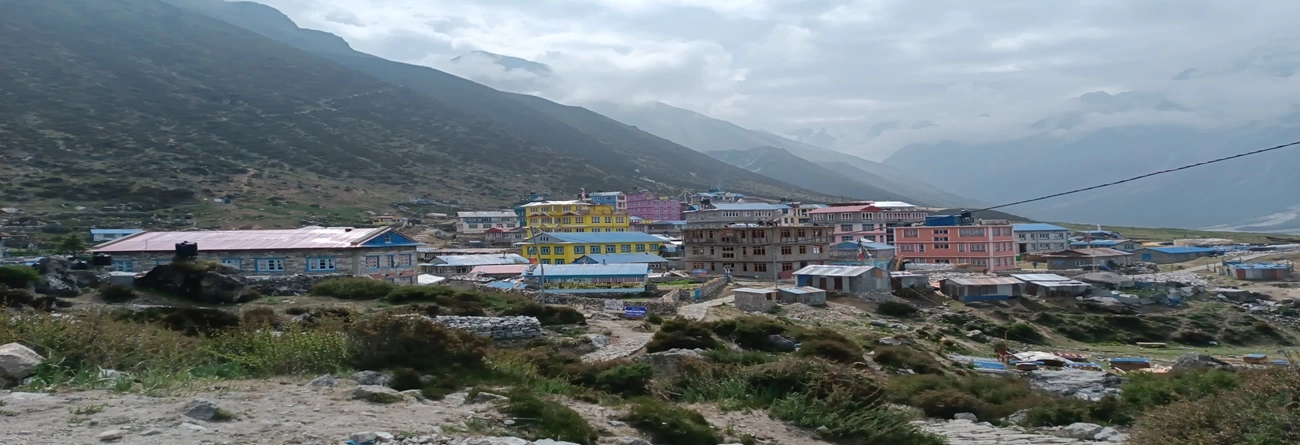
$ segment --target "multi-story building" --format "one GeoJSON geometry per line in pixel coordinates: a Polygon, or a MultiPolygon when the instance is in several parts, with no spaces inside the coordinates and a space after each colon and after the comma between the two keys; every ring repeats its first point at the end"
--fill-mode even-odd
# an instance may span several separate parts
{"type": "Polygon", "coordinates": [[[674,199],[662,198],[651,192],[642,190],[627,196],[627,211],[630,216],[652,221],[673,221],[682,219],[682,205],[681,201],[674,199]]]}
{"type": "Polygon", "coordinates": [[[924,221],[928,217],[928,213],[911,204],[897,201],[867,201],[849,203],[831,204],[825,207],[813,209],[808,212],[812,225],[832,228],[837,241],[842,242],[863,240],[892,244],[894,240],[889,229],[896,226],[907,225],[924,221]]]}
{"type": "Polygon", "coordinates": [[[456,232],[466,234],[480,234],[484,233],[490,229],[513,229],[518,227],[518,219],[514,212],[507,210],[499,211],[471,211],[457,212],[456,232]]]}
{"type": "Polygon", "coordinates": [[[628,213],[628,196],[621,192],[597,192],[588,195],[588,199],[594,204],[603,205],[609,205],[614,207],[616,211],[628,213]]]}
{"type": "Polygon", "coordinates": [[[1011,225],[957,225],[931,225],[893,228],[897,257],[916,263],[943,264],[951,264],[984,271],[996,271],[1016,268],[1017,251],[1013,229],[1011,225]]]}
{"type": "Polygon", "coordinates": [[[687,229],[693,225],[712,224],[752,223],[763,225],[782,225],[787,226],[797,224],[797,218],[791,206],[786,204],[754,203],[715,203],[707,201],[692,206],[696,210],[690,210],[684,213],[687,229]]]}
{"type": "Polygon", "coordinates": [[[665,242],[662,238],[639,232],[613,232],[557,233],[538,233],[518,244],[524,249],[524,256],[532,262],[539,262],[543,264],[572,264],[579,258],[591,254],[659,253],[661,247],[665,242]]]}
{"type": "Polygon", "coordinates": [[[829,207],[825,204],[808,204],[796,203],[795,212],[799,224],[810,225],[812,222],[810,212],[814,210],[829,207]]]}
{"type": "Polygon", "coordinates": [[[1070,248],[1069,229],[1049,224],[1037,223],[1019,224],[1012,225],[1018,247],[1017,254],[1037,254],[1063,251],[1070,248]]]}
{"type": "Polygon", "coordinates": [[[728,270],[733,276],[752,277],[760,279],[789,278],[797,270],[810,265],[826,264],[830,257],[828,245],[829,228],[798,226],[773,226],[754,223],[704,223],[696,224],[688,223],[683,235],[685,253],[681,264],[694,270],[703,270],[713,274],[720,274],[728,270]]]}
{"type": "Polygon", "coordinates": [[[687,196],[687,204],[701,204],[705,202],[720,203],[735,203],[743,201],[747,196],[743,194],[722,191],[719,189],[711,189],[707,192],[700,192],[687,196]]]}
{"type": "Polygon", "coordinates": [[[626,213],[618,211],[615,206],[594,204],[588,201],[574,200],[572,201],[548,201],[529,203],[522,206],[526,220],[526,225],[529,230],[553,233],[623,232],[629,231],[630,219],[626,213]]]}

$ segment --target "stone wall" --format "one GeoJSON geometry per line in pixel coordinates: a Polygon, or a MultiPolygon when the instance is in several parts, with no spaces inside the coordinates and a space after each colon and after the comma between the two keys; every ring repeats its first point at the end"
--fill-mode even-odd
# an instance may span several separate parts
{"type": "Polygon", "coordinates": [[[316,283],[332,278],[349,277],[345,274],[329,274],[323,275],[291,274],[293,275],[259,276],[253,276],[247,277],[247,284],[250,288],[265,296],[287,296],[306,295],[316,283]]]}
{"type": "Polygon", "coordinates": [[[495,340],[527,339],[543,336],[542,326],[537,318],[525,316],[505,317],[451,316],[438,316],[433,318],[434,321],[454,329],[468,331],[478,335],[491,338],[495,340]]]}
{"type": "MultiPolygon", "coordinates": [[[[717,277],[706,282],[699,288],[700,294],[700,300],[707,300],[715,298],[721,295],[725,291],[727,283],[725,277],[717,277]]],[[[694,299],[694,291],[682,296],[686,299],[694,299]]]]}
{"type": "MultiPolygon", "coordinates": [[[[519,289],[500,289],[476,283],[462,282],[461,286],[472,285],[474,289],[486,292],[514,294],[523,296],[532,301],[546,304],[569,305],[577,306],[592,312],[601,312],[606,310],[605,300],[623,301],[627,294],[614,294],[623,298],[599,298],[585,294],[581,296],[570,294],[547,293],[543,296],[541,292],[535,290],[519,289]]],[[[630,305],[646,307],[648,314],[671,315],[676,313],[676,309],[680,303],[676,302],[666,302],[662,300],[630,303],[624,305],[630,305]]]]}

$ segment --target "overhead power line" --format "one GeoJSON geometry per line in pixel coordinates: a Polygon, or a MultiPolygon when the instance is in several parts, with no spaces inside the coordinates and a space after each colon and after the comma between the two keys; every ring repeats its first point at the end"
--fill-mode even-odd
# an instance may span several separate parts
{"type": "Polygon", "coordinates": [[[1254,155],[1300,145],[1300,141],[1293,142],[1219,158],[1196,163],[1174,168],[1166,169],[1116,181],[1044,196],[995,206],[972,211],[975,212],[998,209],[1027,203],[1039,201],[1122,184],[1150,177],[1184,170],[1225,161],[1254,155]]]}

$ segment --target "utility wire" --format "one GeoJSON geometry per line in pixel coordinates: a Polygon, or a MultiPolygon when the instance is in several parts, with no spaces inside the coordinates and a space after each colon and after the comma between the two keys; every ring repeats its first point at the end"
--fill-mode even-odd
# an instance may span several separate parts
{"type": "Polygon", "coordinates": [[[1169,169],[1154,172],[1116,181],[1030,199],[995,206],[972,211],[972,213],[982,211],[991,210],[1054,198],[1058,197],[1117,185],[1159,175],[1188,169],[1258,154],[1300,145],[1300,140],[1289,143],[1275,146],[1237,154],[1169,169]]]}

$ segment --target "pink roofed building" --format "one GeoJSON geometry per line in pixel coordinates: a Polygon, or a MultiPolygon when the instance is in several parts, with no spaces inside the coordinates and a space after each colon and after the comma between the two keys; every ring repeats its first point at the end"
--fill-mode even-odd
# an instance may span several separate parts
{"type": "Polygon", "coordinates": [[[683,219],[681,201],[673,199],[665,199],[652,192],[643,190],[638,192],[627,195],[627,211],[629,216],[652,221],[677,221],[683,219]]]}
{"type": "Polygon", "coordinates": [[[969,226],[927,226],[903,227],[894,229],[896,252],[896,257],[916,263],[929,264],[950,264],[978,271],[998,271],[1016,268],[1017,249],[1012,225],[971,225],[969,226]]]}
{"type": "Polygon", "coordinates": [[[865,239],[870,242],[893,244],[888,228],[892,225],[904,224],[924,221],[929,214],[909,203],[897,201],[865,201],[858,202],[831,204],[827,207],[814,209],[809,212],[810,224],[834,228],[834,242],[851,242],[865,239]]]}

